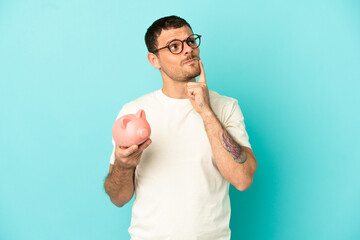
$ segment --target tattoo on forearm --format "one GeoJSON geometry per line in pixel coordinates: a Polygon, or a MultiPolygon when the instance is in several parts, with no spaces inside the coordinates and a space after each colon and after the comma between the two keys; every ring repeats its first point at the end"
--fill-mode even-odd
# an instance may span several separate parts
{"type": "Polygon", "coordinates": [[[222,144],[225,149],[232,155],[234,161],[241,164],[245,162],[247,160],[247,156],[246,154],[236,142],[224,131],[222,135],[222,144]]]}

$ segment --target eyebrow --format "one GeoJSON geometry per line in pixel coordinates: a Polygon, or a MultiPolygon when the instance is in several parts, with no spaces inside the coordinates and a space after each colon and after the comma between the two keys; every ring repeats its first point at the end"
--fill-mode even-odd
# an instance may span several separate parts
{"type": "Polygon", "coordinates": [[[175,40],[180,40],[176,38],[175,38],[171,40],[168,41],[168,43],[167,41],[165,45],[167,45],[171,42],[175,40]]]}
{"type": "MultiPolygon", "coordinates": [[[[166,42],[165,46],[169,44],[171,42],[175,40],[178,40],[180,39],[174,38],[172,39],[167,42],[166,42]]],[[[194,34],[190,34],[186,39],[185,37],[185,40],[189,38],[189,37],[193,35],[194,34]]],[[[182,40],[180,40],[180,41],[184,41],[182,40]]]]}

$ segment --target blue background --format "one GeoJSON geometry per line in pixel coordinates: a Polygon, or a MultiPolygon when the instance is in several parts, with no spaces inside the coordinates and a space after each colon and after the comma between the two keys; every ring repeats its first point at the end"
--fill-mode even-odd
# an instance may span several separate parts
{"type": "Polygon", "coordinates": [[[111,137],[112,125],[122,104],[162,87],[161,75],[147,62],[144,35],[147,28],[154,20],[167,15],[176,14],[188,20],[195,32],[203,35],[201,53],[210,89],[239,100],[252,146],[259,164],[252,187],[243,193],[231,187],[232,217],[231,221],[232,239],[360,239],[360,162],[359,147],[360,13],[360,1],[351,0],[302,0],[294,1],[278,0],[196,1],[118,1],[52,0],[12,1],[0,0],[0,239],[8,240],[83,239],[129,239],[127,229],[130,223],[131,203],[120,209],[112,204],[102,188],[109,166],[109,158],[112,150],[111,137]]]}

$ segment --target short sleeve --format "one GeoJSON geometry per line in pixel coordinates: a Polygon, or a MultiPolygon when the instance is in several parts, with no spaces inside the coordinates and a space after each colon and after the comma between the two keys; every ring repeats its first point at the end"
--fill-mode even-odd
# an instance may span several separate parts
{"type": "Polygon", "coordinates": [[[234,100],[228,103],[227,104],[226,109],[224,113],[225,115],[225,119],[224,126],[229,134],[230,134],[235,141],[242,146],[248,147],[251,148],[251,146],[249,142],[249,138],[245,128],[244,117],[240,108],[238,104],[238,101],[234,99],[234,100]]]}

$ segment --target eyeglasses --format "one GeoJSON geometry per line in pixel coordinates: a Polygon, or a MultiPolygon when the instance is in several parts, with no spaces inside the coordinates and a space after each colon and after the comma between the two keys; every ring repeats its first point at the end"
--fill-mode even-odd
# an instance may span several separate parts
{"type": "Polygon", "coordinates": [[[162,49],[168,48],[171,53],[176,54],[180,54],[182,51],[184,46],[184,42],[186,42],[188,46],[189,46],[193,49],[195,49],[199,47],[201,40],[200,42],[201,35],[195,34],[193,34],[188,37],[188,38],[184,40],[180,40],[176,39],[172,41],[164,47],[152,51],[152,53],[155,53],[162,49]]]}

